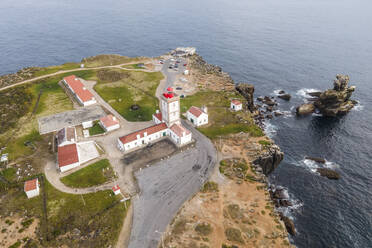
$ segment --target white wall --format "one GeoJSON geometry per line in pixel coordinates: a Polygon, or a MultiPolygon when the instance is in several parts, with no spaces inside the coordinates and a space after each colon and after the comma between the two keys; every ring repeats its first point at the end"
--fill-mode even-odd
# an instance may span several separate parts
{"type": "Polygon", "coordinates": [[[148,135],[146,136],[128,143],[124,144],[123,145],[119,138],[118,141],[118,148],[123,151],[127,151],[147,144],[150,142],[157,140],[163,137],[163,133],[165,132],[166,136],[170,134],[169,133],[167,129],[166,129],[150,135],[148,135]]]}
{"type": "Polygon", "coordinates": [[[62,172],[64,172],[70,170],[79,166],[81,164],[78,162],[73,164],[72,164],[61,167],[59,167],[59,171],[62,172]]]}
{"type": "Polygon", "coordinates": [[[187,119],[191,122],[196,126],[199,126],[208,124],[208,115],[204,113],[203,113],[198,117],[194,116],[191,112],[187,111],[187,119]]]}
{"type": "Polygon", "coordinates": [[[37,182],[37,188],[33,190],[25,192],[28,198],[30,198],[35,197],[39,195],[39,187],[37,182]]]}
{"type": "Polygon", "coordinates": [[[235,111],[239,111],[242,110],[242,104],[238,105],[236,105],[231,102],[231,107],[230,108],[235,111]]]}
{"type": "Polygon", "coordinates": [[[169,135],[174,142],[179,145],[183,145],[190,142],[192,138],[192,133],[189,134],[182,137],[177,136],[170,128],[169,131],[170,135],[169,135]]]}

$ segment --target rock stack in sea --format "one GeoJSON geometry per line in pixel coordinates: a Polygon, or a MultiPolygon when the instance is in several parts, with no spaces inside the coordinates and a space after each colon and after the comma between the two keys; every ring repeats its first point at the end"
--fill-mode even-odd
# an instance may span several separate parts
{"type": "Polygon", "coordinates": [[[240,83],[236,84],[236,89],[247,101],[247,108],[251,111],[249,112],[254,112],[256,109],[254,103],[254,85],[245,83],[240,83]]]}
{"type": "Polygon", "coordinates": [[[355,90],[355,86],[348,86],[349,80],[349,76],[345,75],[337,75],[335,80],[333,89],[329,89],[323,92],[313,92],[308,94],[312,97],[311,99],[314,103],[307,103],[297,107],[296,112],[299,115],[303,115],[310,114],[317,110],[324,116],[333,116],[343,115],[349,112],[357,103],[356,101],[350,99],[350,98],[355,90]]]}

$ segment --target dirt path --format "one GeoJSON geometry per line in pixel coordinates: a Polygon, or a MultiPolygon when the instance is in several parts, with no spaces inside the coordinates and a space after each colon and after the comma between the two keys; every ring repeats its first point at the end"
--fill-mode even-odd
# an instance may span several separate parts
{"type": "Polygon", "coordinates": [[[129,240],[132,226],[133,218],[133,204],[131,204],[129,208],[120,233],[119,236],[116,246],[116,248],[119,248],[128,247],[129,240]]]}

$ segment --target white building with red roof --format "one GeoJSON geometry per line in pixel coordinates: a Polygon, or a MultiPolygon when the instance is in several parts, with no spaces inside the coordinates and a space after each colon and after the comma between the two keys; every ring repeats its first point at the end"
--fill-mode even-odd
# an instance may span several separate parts
{"type": "Polygon", "coordinates": [[[29,180],[25,182],[24,186],[24,190],[28,198],[30,198],[38,196],[40,192],[39,187],[39,183],[38,178],[30,180],[29,180]]]}
{"type": "Polygon", "coordinates": [[[192,133],[187,129],[180,124],[173,124],[169,129],[169,135],[174,142],[175,143],[180,146],[184,145],[191,142],[192,140],[192,133]]]}
{"type": "Polygon", "coordinates": [[[191,122],[196,126],[200,126],[208,124],[208,116],[207,109],[206,107],[200,108],[193,106],[187,111],[186,115],[187,119],[191,122]]]}
{"type": "Polygon", "coordinates": [[[58,146],[62,146],[72,144],[77,142],[77,140],[76,129],[73,127],[67,127],[62,129],[57,132],[56,139],[58,146]]]}
{"type": "Polygon", "coordinates": [[[174,93],[172,88],[168,88],[166,93],[162,94],[160,101],[161,112],[157,111],[153,116],[153,120],[155,125],[129,134],[119,138],[117,147],[122,151],[127,151],[146,145],[151,142],[154,142],[164,137],[169,137],[176,145],[181,146],[191,142],[192,138],[192,133],[181,125],[180,116],[180,109],[179,96],[174,93]]]}
{"type": "Polygon", "coordinates": [[[112,188],[114,195],[117,195],[121,193],[121,191],[119,185],[116,185],[112,187],[112,188]]]}
{"type": "Polygon", "coordinates": [[[120,128],[120,124],[117,118],[111,114],[101,118],[100,119],[99,123],[101,126],[105,131],[106,132],[112,131],[120,128]]]}
{"type": "Polygon", "coordinates": [[[84,106],[88,106],[96,103],[96,101],[93,95],[75,75],[71,75],[64,78],[63,81],[66,86],[74,95],[80,104],[84,106]]]}
{"type": "Polygon", "coordinates": [[[79,166],[80,165],[79,158],[79,154],[78,149],[76,144],[69,144],[71,145],[67,145],[59,147],[58,146],[57,164],[57,168],[60,172],[64,172],[72,169],[79,166]]]}
{"type": "Polygon", "coordinates": [[[165,123],[162,123],[137,131],[121,137],[118,140],[118,148],[122,151],[127,151],[148,144],[148,143],[159,139],[168,135],[168,128],[166,124],[165,123]]]}
{"type": "Polygon", "coordinates": [[[243,109],[243,105],[242,104],[239,100],[234,99],[232,100],[231,101],[231,107],[230,105],[231,110],[236,111],[241,111],[243,109]]]}

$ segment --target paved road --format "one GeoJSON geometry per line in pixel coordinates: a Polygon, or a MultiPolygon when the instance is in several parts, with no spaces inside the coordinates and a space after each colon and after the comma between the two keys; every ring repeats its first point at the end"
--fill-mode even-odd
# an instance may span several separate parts
{"type": "Polygon", "coordinates": [[[198,191],[203,184],[208,178],[216,163],[217,153],[211,141],[200,133],[190,125],[183,121],[183,125],[193,132],[193,138],[197,141],[195,147],[180,153],[166,160],[160,162],[135,174],[141,190],[140,194],[134,198],[134,206],[133,225],[130,239],[129,248],[156,248],[159,242],[161,235],[185,201],[198,191]]]}

